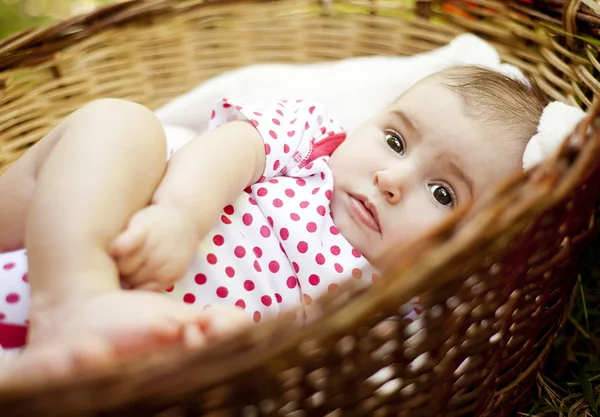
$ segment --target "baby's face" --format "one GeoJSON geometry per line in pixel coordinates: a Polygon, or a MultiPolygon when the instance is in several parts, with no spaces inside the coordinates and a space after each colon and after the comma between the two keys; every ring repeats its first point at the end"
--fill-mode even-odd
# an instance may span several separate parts
{"type": "Polygon", "coordinates": [[[467,115],[462,98],[441,84],[438,76],[432,76],[415,85],[393,104],[377,114],[354,132],[333,153],[330,162],[335,184],[331,204],[332,215],[337,227],[349,242],[373,263],[390,245],[407,247],[416,239],[437,225],[455,209],[477,197],[519,168],[524,145],[503,138],[501,132],[467,115]]]}

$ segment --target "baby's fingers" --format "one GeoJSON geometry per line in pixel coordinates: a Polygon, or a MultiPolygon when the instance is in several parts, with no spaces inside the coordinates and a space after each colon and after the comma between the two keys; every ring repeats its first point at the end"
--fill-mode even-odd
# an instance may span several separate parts
{"type": "Polygon", "coordinates": [[[124,257],[132,254],[140,250],[144,245],[147,239],[148,230],[144,227],[132,225],[133,226],[129,227],[114,240],[110,246],[109,253],[114,257],[124,257]]]}
{"type": "Polygon", "coordinates": [[[116,261],[120,274],[129,285],[135,285],[127,277],[131,276],[142,268],[147,259],[147,255],[146,251],[142,248],[129,256],[124,256],[116,258],[116,261]]]}

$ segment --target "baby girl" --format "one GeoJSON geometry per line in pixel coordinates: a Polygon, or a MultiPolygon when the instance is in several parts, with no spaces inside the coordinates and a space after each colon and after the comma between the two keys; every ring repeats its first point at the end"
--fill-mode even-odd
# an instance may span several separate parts
{"type": "MultiPolygon", "coordinates": [[[[420,81],[349,135],[322,106],[311,101],[291,99],[263,106],[222,100],[212,111],[211,130],[177,149],[169,148],[160,123],[150,111],[138,105],[120,100],[97,100],[71,115],[22,157],[0,179],[0,321],[29,326],[27,354],[44,359],[58,373],[80,364],[101,363],[114,357],[141,353],[157,345],[180,344],[195,347],[238,327],[249,318],[256,323],[285,311],[296,311],[299,322],[310,318],[312,301],[322,293],[335,290],[344,281],[354,279],[369,283],[377,279],[383,266],[378,262],[388,247],[406,246],[441,222],[458,207],[464,206],[520,168],[523,152],[547,103],[542,94],[526,83],[483,68],[465,66],[446,69],[420,81]]],[[[19,346],[6,328],[0,328],[0,344],[19,346]]]]}

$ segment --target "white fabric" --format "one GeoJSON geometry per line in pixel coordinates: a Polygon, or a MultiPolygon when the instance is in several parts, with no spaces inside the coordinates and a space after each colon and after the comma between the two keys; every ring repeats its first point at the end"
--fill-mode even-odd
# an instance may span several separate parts
{"type": "Polygon", "coordinates": [[[557,101],[549,104],[543,111],[536,133],[529,142],[525,150],[523,157],[523,166],[525,170],[536,165],[546,158],[554,153],[565,139],[573,130],[576,125],[585,117],[585,113],[580,109],[557,101]]]}
{"type": "Polygon", "coordinates": [[[210,111],[215,102],[224,97],[249,103],[267,103],[290,97],[303,97],[323,103],[350,133],[373,114],[390,103],[420,79],[448,67],[458,65],[475,65],[500,69],[522,76],[516,67],[509,66],[500,67],[500,57],[493,46],[472,34],[463,34],[458,36],[447,45],[433,51],[408,57],[384,56],[359,57],[339,61],[297,65],[275,64],[264,64],[251,66],[228,72],[209,80],[157,110],[156,114],[167,127],[178,126],[199,134],[207,129],[210,111]]]}

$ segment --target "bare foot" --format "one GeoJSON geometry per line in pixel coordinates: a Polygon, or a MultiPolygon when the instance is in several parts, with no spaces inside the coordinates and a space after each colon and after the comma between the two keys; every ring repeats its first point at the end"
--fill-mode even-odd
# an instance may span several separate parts
{"type": "Polygon", "coordinates": [[[142,209],[133,215],[125,231],[118,236],[112,243],[110,249],[110,255],[115,259],[121,277],[131,288],[158,291],[165,290],[185,275],[200,242],[197,231],[191,221],[176,209],[154,204],[142,209]]]}
{"type": "Polygon", "coordinates": [[[191,349],[201,348],[208,342],[237,330],[249,322],[242,312],[234,308],[217,306],[201,311],[153,292],[116,290],[95,295],[84,301],[66,304],[54,309],[39,310],[32,314],[29,343],[23,355],[7,364],[0,373],[0,382],[9,382],[13,384],[18,380],[53,378],[79,371],[96,369],[108,366],[116,360],[144,355],[166,346],[181,346],[191,349]]]}

